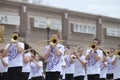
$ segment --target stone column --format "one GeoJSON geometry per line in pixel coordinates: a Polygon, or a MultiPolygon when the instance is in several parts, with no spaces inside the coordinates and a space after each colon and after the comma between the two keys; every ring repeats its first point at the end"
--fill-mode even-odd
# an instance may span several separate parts
{"type": "Polygon", "coordinates": [[[25,39],[26,37],[27,32],[28,20],[27,10],[27,6],[23,5],[21,5],[20,8],[20,29],[19,30],[21,37],[25,39]]]}
{"type": "Polygon", "coordinates": [[[68,36],[69,32],[69,26],[68,13],[63,13],[62,20],[62,39],[66,41],[63,42],[64,45],[67,45],[68,36]]]}
{"type": "Polygon", "coordinates": [[[102,42],[103,34],[102,21],[102,17],[100,16],[97,17],[96,26],[96,38],[101,42],[102,42]]]}

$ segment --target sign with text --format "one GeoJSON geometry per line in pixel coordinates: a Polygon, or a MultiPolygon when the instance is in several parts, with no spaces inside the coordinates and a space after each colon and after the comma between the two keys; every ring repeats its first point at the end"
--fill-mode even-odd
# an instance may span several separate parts
{"type": "Polygon", "coordinates": [[[62,28],[62,24],[61,20],[57,19],[53,19],[44,17],[34,17],[34,27],[39,28],[47,28],[48,26],[49,25],[50,29],[57,30],[61,30],[62,28]],[[48,23],[49,20],[49,24],[48,23]]]}
{"type": "Polygon", "coordinates": [[[0,13],[0,24],[4,24],[13,25],[20,25],[20,16],[16,15],[8,14],[4,14],[0,13]]]}

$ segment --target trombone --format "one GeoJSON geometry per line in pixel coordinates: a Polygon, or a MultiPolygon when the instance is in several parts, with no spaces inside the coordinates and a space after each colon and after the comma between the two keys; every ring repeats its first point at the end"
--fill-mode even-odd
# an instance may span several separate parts
{"type": "Polygon", "coordinates": [[[19,37],[18,34],[14,33],[10,35],[12,36],[9,38],[2,38],[4,42],[5,39],[10,39],[12,43],[13,42],[14,43],[20,41],[24,41],[24,39],[19,37]]]}
{"type": "Polygon", "coordinates": [[[119,50],[116,54],[116,56],[120,58],[120,52],[119,50]]]}
{"type": "Polygon", "coordinates": [[[58,44],[58,40],[54,38],[51,38],[49,44],[53,46],[58,44]]]}
{"type": "Polygon", "coordinates": [[[90,46],[90,50],[95,51],[97,48],[98,47],[94,44],[93,44],[91,45],[90,46]]]}
{"type": "Polygon", "coordinates": [[[18,42],[19,38],[18,34],[15,34],[15,33],[11,35],[11,41],[14,42],[18,42]]]}
{"type": "Polygon", "coordinates": [[[59,44],[57,43],[61,43],[65,41],[63,40],[58,40],[54,38],[51,37],[50,40],[42,40],[37,41],[38,44],[42,44],[47,42],[48,41],[49,41],[49,44],[53,46],[59,44]]]}

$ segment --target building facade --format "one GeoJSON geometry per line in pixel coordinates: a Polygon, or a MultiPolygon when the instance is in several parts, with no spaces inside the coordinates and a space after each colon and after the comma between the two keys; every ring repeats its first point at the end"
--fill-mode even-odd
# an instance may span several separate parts
{"type": "MultiPolygon", "coordinates": [[[[81,12],[64,9],[57,8],[48,6],[28,3],[23,2],[9,1],[8,0],[4,1],[1,0],[0,3],[0,24],[5,26],[4,38],[9,37],[12,32],[16,31],[20,32],[21,36],[29,43],[34,47],[38,48],[37,50],[40,48],[36,47],[38,41],[43,40],[47,40],[47,29],[49,26],[50,30],[50,35],[53,33],[59,33],[61,39],[65,41],[62,43],[66,45],[77,46],[82,46],[86,47],[86,46],[90,45],[91,41],[95,38],[97,38],[101,41],[101,45],[105,48],[116,48],[119,43],[120,39],[120,19],[113,18],[105,16],[99,15],[95,15],[81,12]]],[[[48,43],[40,43],[40,44],[45,45],[48,43]]]]}

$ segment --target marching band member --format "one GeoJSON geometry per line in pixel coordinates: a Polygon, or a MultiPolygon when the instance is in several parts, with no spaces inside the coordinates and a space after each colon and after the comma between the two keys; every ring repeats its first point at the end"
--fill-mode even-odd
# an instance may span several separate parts
{"type": "Polygon", "coordinates": [[[29,75],[30,71],[30,63],[32,56],[31,58],[31,53],[29,49],[31,49],[31,48],[27,43],[23,43],[25,44],[25,49],[22,53],[23,57],[23,65],[22,69],[21,80],[28,80],[29,75]]]}
{"type": "Polygon", "coordinates": [[[86,59],[88,62],[86,69],[87,75],[88,80],[99,80],[100,72],[100,61],[103,55],[103,52],[99,49],[95,47],[97,47],[99,43],[98,39],[94,39],[93,41],[93,45],[92,46],[91,45],[92,49],[91,48],[86,50],[86,59]]]}
{"type": "Polygon", "coordinates": [[[85,70],[87,62],[85,59],[85,56],[83,54],[83,50],[80,46],[78,49],[78,52],[74,55],[76,56],[75,63],[75,67],[74,76],[74,80],[84,80],[85,72],[85,70]]]}
{"type": "Polygon", "coordinates": [[[109,52],[109,56],[107,58],[107,65],[108,63],[107,70],[107,79],[113,79],[114,73],[113,75],[114,71],[114,66],[115,62],[114,61],[116,58],[115,53],[115,49],[113,48],[111,48],[109,52]]]}
{"type": "Polygon", "coordinates": [[[113,61],[115,61],[114,70],[114,79],[116,80],[120,80],[120,45],[118,45],[118,48],[116,56],[117,56],[115,60],[113,61]]]}
{"type": "Polygon", "coordinates": [[[75,57],[73,53],[75,53],[74,50],[74,48],[70,48],[68,45],[65,55],[65,58],[64,56],[66,64],[65,69],[65,80],[73,80],[74,70],[74,61],[75,57]]]}
{"type": "Polygon", "coordinates": [[[64,53],[64,46],[58,42],[59,40],[59,36],[56,34],[52,34],[52,39],[54,40],[50,41],[50,45],[47,45],[45,49],[45,51],[44,58],[47,64],[46,71],[46,73],[45,80],[58,80],[60,76],[60,73],[62,69],[61,64],[61,57],[64,53]]]}
{"type": "Polygon", "coordinates": [[[4,52],[4,49],[1,49],[0,52],[0,80],[7,80],[8,78],[8,72],[7,74],[8,68],[8,59],[7,54],[2,53],[4,52]]]}
{"type": "Polygon", "coordinates": [[[108,56],[104,50],[102,50],[103,52],[103,56],[101,60],[100,69],[100,80],[106,80],[107,68],[107,59],[106,61],[107,56],[108,56]]]}
{"type": "Polygon", "coordinates": [[[31,65],[30,63],[31,71],[31,80],[43,80],[43,63],[44,62],[40,61],[40,56],[37,52],[32,60],[31,65]]]}
{"type": "Polygon", "coordinates": [[[13,32],[12,35],[16,35],[11,39],[11,42],[10,43],[6,45],[5,50],[4,52],[8,54],[8,80],[20,80],[21,78],[21,74],[23,63],[23,57],[21,53],[24,49],[24,43],[19,41],[16,41],[17,38],[21,36],[20,35],[18,32],[13,32]]]}

